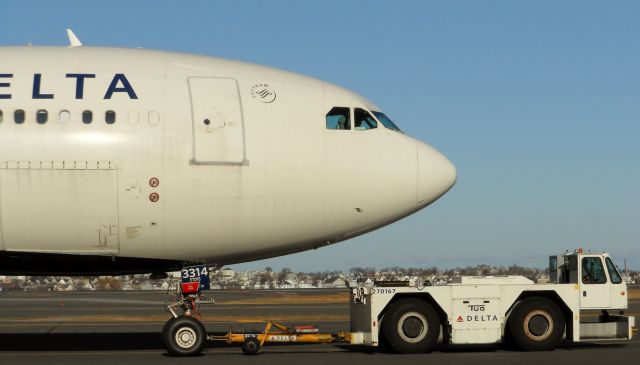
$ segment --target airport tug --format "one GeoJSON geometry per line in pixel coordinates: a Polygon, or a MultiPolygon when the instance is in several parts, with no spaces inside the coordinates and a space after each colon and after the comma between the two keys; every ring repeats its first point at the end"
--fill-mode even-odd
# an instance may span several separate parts
{"type": "MultiPolygon", "coordinates": [[[[488,344],[506,342],[526,351],[553,350],[563,339],[573,342],[632,339],[635,324],[634,317],[624,315],[628,300],[626,284],[608,254],[587,252],[579,249],[549,258],[549,284],[537,284],[523,276],[474,276],[456,277],[447,285],[411,285],[405,282],[377,282],[372,286],[361,285],[352,289],[350,308],[350,333],[322,334],[313,326],[289,328],[269,321],[262,333],[228,333],[222,336],[207,335],[203,325],[197,320],[201,286],[188,284],[193,280],[183,273],[181,300],[168,308],[173,316],[163,328],[163,341],[170,354],[178,356],[199,355],[206,340],[242,343],[242,350],[247,354],[255,354],[266,344],[271,342],[288,343],[298,342],[311,343],[341,342],[360,345],[377,346],[383,344],[400,353],[428,353],[438,341],[447,344],[488,344]],[[185,314],[178,317],[175,308],[181,305],[185,314]]],[[[208,277],[203,279],[208,286],[208,277]]]]}

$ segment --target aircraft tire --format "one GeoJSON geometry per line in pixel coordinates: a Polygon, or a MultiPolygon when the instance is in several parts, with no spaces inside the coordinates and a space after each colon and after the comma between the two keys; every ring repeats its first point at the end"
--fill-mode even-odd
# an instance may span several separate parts
{"type": "Polygon", "coordinates": [[[561,343],[565,328],[565,319],[562,312],[554,302],[544,297],[531,297],[523,301],[517,305],[509,319],[508,324],[508,332],[514,344],[519,348],[525,351],[546,351],[553,350],[561,343]]]}
{"type": "Polygon", "coordinates": [[[205,344],[207,335],[204,327],[201,322],[191,317],[180,316],[180,317],[171,319],[165,323],[162,332],[162,339],[165,346],[170,355],[179,357],[196,356],[200,354],[205,344]]]}
{"type": "Polygon", "coordinates": [[[440,323],[439,318],[434,308],[426,301],[414,298],[406,298],[393,303],[383,318],[381,326],[383,336],[390,347],[398,353],[423,353],[430,352],[436,343],[440,332],[440,323]]]}

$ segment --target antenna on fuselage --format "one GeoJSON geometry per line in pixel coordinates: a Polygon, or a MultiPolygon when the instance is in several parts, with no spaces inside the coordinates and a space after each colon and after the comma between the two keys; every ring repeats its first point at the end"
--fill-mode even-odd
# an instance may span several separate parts
{"type": "Polygon", "coordinates": [[[83,46],[79,39],[78,38],[71,29],[66,29],[70,44],[69,47],[78,47],[83,46]]]}

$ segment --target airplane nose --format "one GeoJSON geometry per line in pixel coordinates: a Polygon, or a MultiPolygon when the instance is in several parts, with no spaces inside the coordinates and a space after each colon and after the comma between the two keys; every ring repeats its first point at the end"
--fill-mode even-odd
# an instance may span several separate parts
{"type": "Polygon", "coordinates": [[[419,142],[417,147],[418,149],[418,165],[417,202],[420,204],[429,204],[445,194],[455,183],[457,178],[457,174],[455,166],[442,154],[427,144],[419,142]]]}

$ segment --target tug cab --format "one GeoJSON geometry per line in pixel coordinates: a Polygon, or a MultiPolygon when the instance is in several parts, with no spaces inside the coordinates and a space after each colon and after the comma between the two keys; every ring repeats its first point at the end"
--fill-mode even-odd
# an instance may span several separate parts
{"type": "Polygon", "coordinates": [[[557,284],[577,284],[580,292],[580,309],[627,309],[627,287],[620,273],[608,253],[596,253],[586,252],[582,249],[578,249],[573,252],[566,252],[564,255],[549,256],[549,268],[550,282],[557,284]]]}

